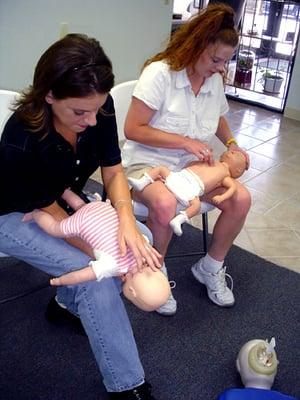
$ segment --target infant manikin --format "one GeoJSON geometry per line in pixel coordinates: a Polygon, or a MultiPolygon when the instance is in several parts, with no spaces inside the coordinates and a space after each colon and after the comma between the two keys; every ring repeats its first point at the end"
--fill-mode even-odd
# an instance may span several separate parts
{"type": "Polygon", "coordinates": [[[245,170],[247,164],[245,156],[240,151],[228,150],[221,155],[219,160],[210,165],[199,161],[195,161],[189,164],[183,170],[175,172],[171,171],[166,166],[159,166],[149,169],[143,176],[138,179],[131,177],[127,178],[130,184],[136,191],[142,191],[148,185],[158,180],[162,181],[171,193],[173,193],[177,200],[185,209],[180,211],[170,222],[170,225],[176,235],[181,236],[182,232],[181,225],[199,212],[201,208],[200,197],[204,194],[209,193],[213,190],[219,187],[224,187],[224,192],[216,195],[212,198],[213,204],[217,205],[234,195],[237,187],[235,179],[241,176],[245,170]]]}
{"type": "Polygon", "coordinates": [[[273,337],[270,341],[259,339],[251,340],[244,344],[238,354],[236,365],[238,371],[245,388],[234,388],[228,389],[217,398],[219,400],[296,400],[296,398],[271,389],[277,372],[278,364],[279,364],[275,350],[275,340],[273,337]]]}
{"type": "Polygon", "coordinates": [[[76,236],[81,238],[93,248],[95,259],[82,269],[71,271],[59,277],[50,279],[50,284],[55,286],[64,285],[72,285],[93,280],[99,280],[119,275],[123,282],[123,294],[138,307],[145,311],[153,311],[165,304],[170,295],[170,285],[167,278],[159,269],[153,271],[146,263],[141,271],[137,271],[135,258],[132,251],[128,248],[126,254],[121,257],[118,239],[119,220],[116,211],[109,202],[103,202],[99,199],[90,203],[86,204],[68,188],[63,195],[64,200],[77,212],[62,221],[55,220],[53,216],[42,210],[35,210],[24,217],[23,221],[27,221],[33,218],[37,224],[49,234],[58,237],[71,237],[76,236]]]}
{"type": "Polygon", "coordinates": [[[275,339],[272,338],[269,344],[267,340],[260,340],[258,339],[247,342],[241,349],[238,355],[236,362],[237,369],[240,374],[243,383],[245,387],[252,387],[264,389],[271,389],[277,372],[278,361],[275,350],[275,339]]]}

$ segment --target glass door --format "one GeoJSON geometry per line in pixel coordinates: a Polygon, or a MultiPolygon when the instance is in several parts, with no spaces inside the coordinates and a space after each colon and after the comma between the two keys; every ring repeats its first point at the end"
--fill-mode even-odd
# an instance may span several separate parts
{"type": "Polygon", "coordinates": [[[230,97],[258,104],[279,111],[283,111],[290,81],[299,35],[300,5],[297,1],[264,0],[247,0],[241,24],[241,35],[240,44],[233,60],[228,64],[228,78],[226,88],[226,94],[230,97]]]}

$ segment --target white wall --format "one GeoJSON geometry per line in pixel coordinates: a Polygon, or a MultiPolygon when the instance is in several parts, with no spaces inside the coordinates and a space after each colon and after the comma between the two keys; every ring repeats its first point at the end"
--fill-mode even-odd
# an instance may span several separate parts
{"type": "Polygon", "coordinates": [[[173,5],[173,12],[176,13],[183,14],[186,10],[187,12],[187,8],[191,2],[191,0],[174,0],[173,5]]]}
{"type": "Polygon", "coordinates": [[[295,119],[300,120],[300,42],[299,42],[294,66],[291,80],[290,85],[288,96],[284,113],[285,116],[295,119]]]}
{"type": "MultiPolygon", "coordinates": [[[[42,52],[60,36],[61,23],[68,22],[69,32],[81,32],[97,38],[102,44],[113,63],[117,83],[138,77],[143,62],[150,56],[158,51],[167,38],[171,29],[173,5],[173,0],[0,0],[0,88],[14,90],[20,90],[31,83],[34,67],[42,52]]],[[[297,55],[286,106],[285,115],[294,118],[300,119],[300,44],[297,55]]]]}
{"type": "Polygon", "coordinates": [[[190,10],[193,14],[198,12],[199,6],[204,7],[207,5],[209,0],[202,1],[198,0],[174,0],[173,3],[173,12],[175,13],[182,14],[183,18],[181,19],[186,19],[183,17],[189,17],[186,14],[188,6],[190,6],[190,10]],[[195,5],[197,7],[194,7],[194,3],[195,5]]]}
{"type": "Polygon", "coordinates": [[[136,78],[144,61],[159,50],[171,31],[173,0],[0,0],[0,87],[6,89],[19,90],[31,83],[34,67],[43,51],[59,38],[62,23],[68,23],[69,32],[76,32],[85,33],[100,40],[107,54],[112,60],[117,83],[136,78]]]}

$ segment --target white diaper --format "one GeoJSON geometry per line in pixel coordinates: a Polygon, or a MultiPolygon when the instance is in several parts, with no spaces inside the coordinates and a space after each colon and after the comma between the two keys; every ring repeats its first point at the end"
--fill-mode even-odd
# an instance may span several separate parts
{"type": "Polygon", "coordinates": [[[177,172],[171,172],[166,179],[165,184],[168,189],[174,194],[176,198],[184,207],[188,206],[190,201],[196,197],[204,195],[204,185],[201,179],[193,172],[187,168],[177,172]]]}

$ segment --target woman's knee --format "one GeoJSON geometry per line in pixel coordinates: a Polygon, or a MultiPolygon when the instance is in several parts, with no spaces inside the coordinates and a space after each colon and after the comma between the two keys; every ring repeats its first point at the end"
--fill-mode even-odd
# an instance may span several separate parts
{"type": "Polygon", "coordinates": [[[115,277],[111,278],[106,278],[100,281],[92,281],[86,282],[76,285],[72,287],[74,294],[74,298],[80,312],[79,304],[86,304],[86,302],[91,303],[97,309],[108,309],[115,306],[121,302],[120,294],[122,291],[122,281],[118,278],[115,277]]]}
{"type": "Polygon", "coordinates": [[[168,225],[170,221],[174,216],[176,212],[177,202],[176,198],[170,193],[166,192],[160,194],[151,202],[150,207],[150,214],[152,218],[162,225],[168,225]]]}
{"type": "Polygon", "coordinates": [[[222,204],[222,202],[220,208],[224,211],[228,213],[232,213],[235,217],[239,215],[239,216],[244,217],[247,215],[251,206],[251,196],[249,192],[244,186],[240,185],[239,185],[235,194],[227,201],[222,204]]]}
{"type": "Polygon", "coordinates": [[[247,214],[251,206],[251,195],[247,188],[246,188],[243,186],[239,186],[238,188],[236,200],[237,202],[237,206],[242,214],[247,214]]]}

